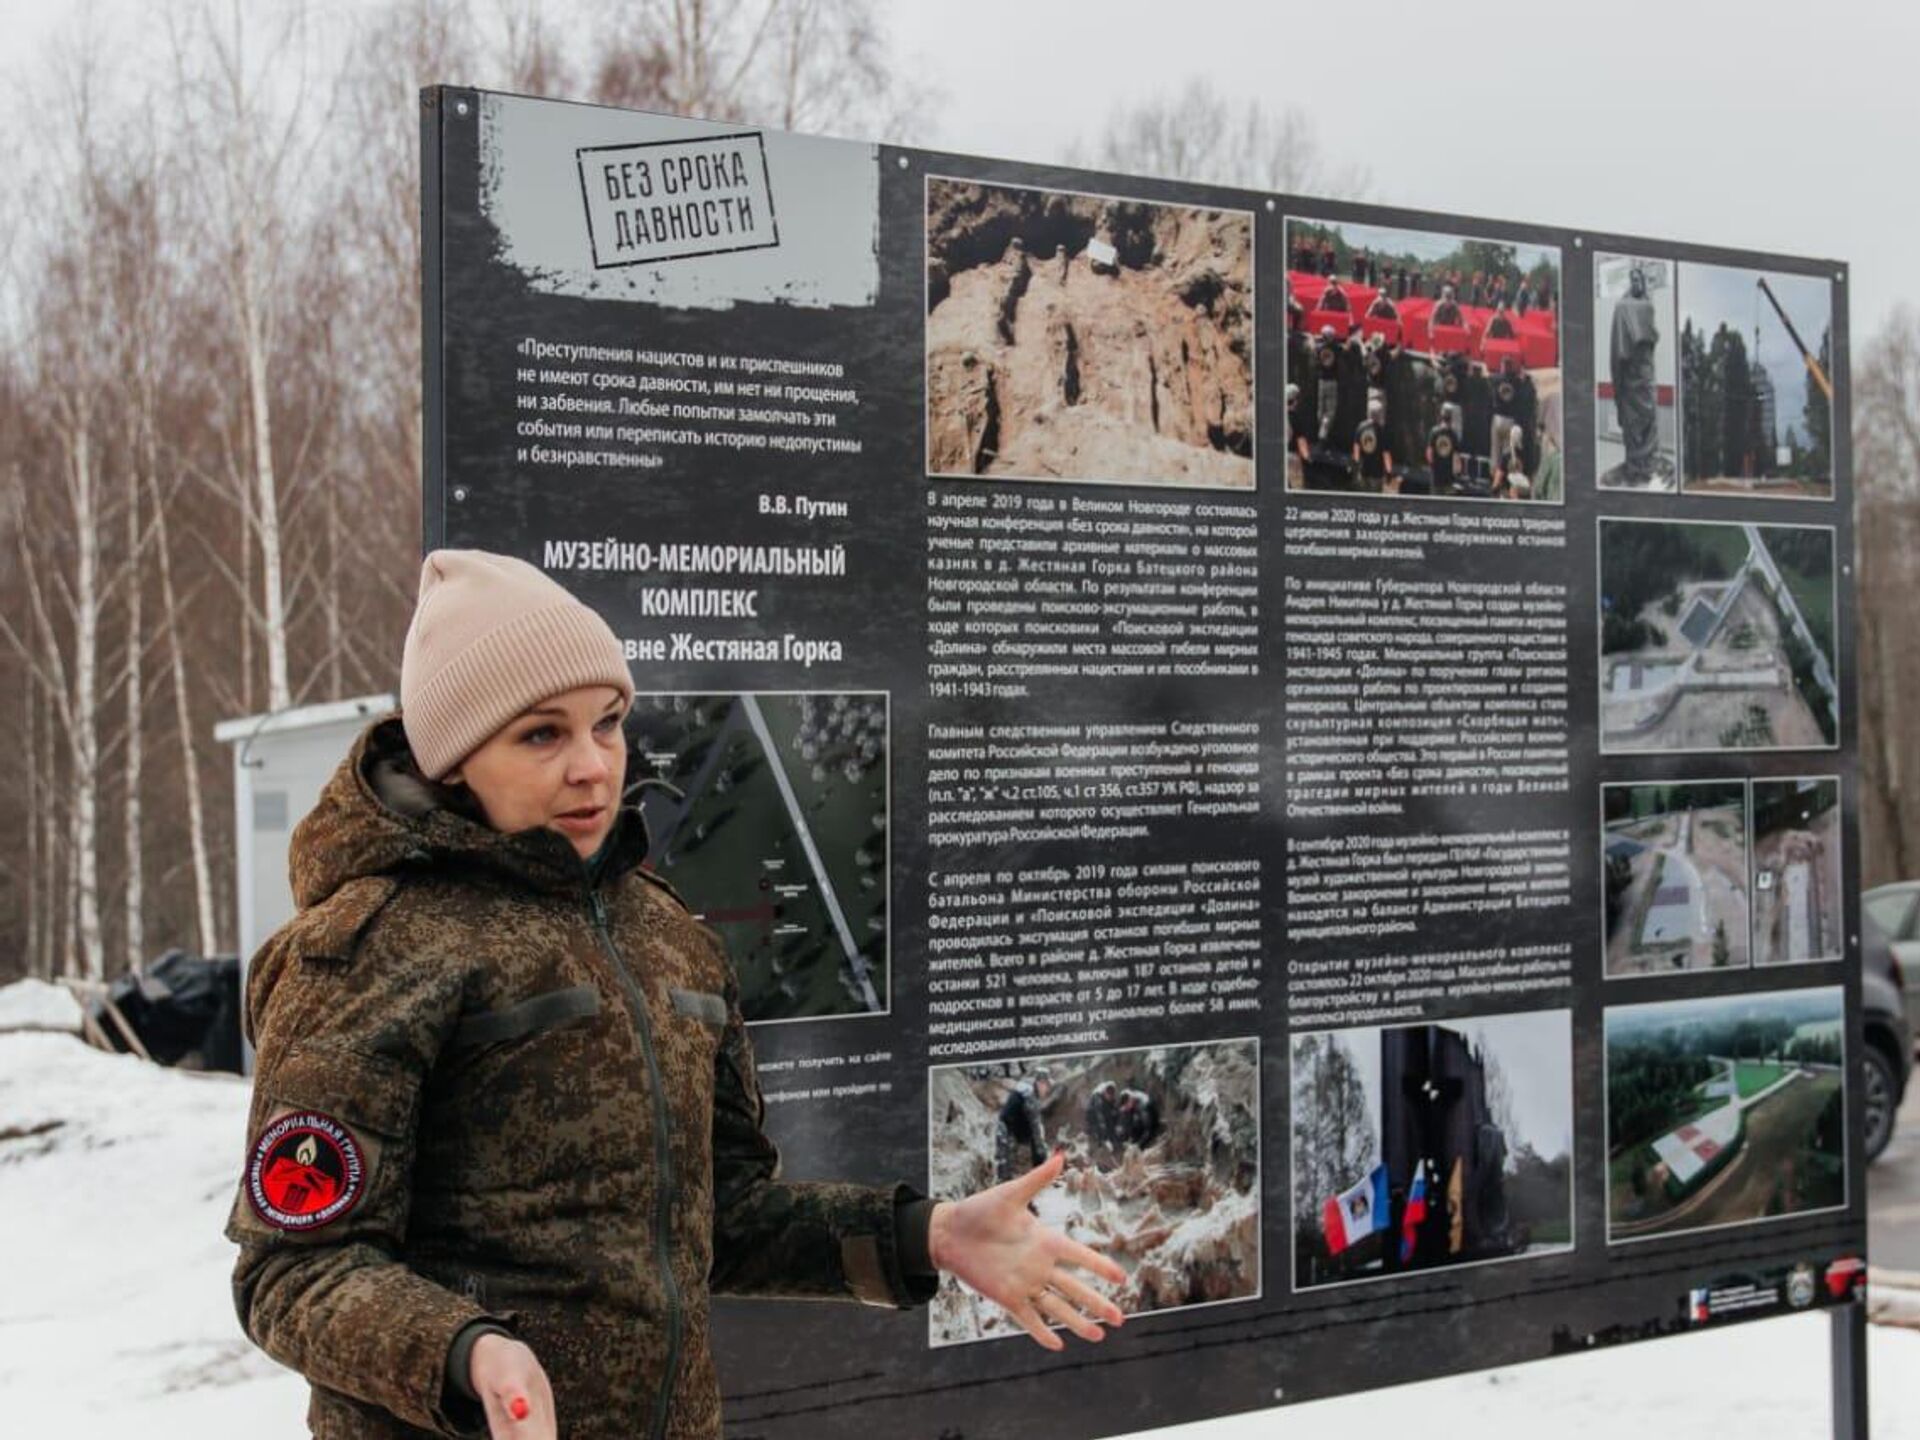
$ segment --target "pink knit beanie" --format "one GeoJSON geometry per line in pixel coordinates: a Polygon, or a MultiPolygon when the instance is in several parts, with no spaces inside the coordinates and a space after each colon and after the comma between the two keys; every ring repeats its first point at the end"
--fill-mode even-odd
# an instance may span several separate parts
{"type": "Polygon", "coordinates": [[[405,640],[401,672],[402,721],[416,761],[425,777],[436,780],[522,711],[548,697],[595,683],[616,687],[629,702],[634,690],[622,647],[604,619],[537,568],[521,560],[484,551],[443,549],[429,553],[423,562],[416,608],[405,640]]]}

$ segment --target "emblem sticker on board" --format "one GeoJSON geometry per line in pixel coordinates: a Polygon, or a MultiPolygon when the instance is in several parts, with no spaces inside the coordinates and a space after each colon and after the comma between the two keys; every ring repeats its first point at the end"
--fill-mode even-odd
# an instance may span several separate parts
{"type": "Polygon", "coordinates": [[[1813,1266],[1803,1263],[1793,1267],[1789,1274],[1786,1289],[1786,1297],[1790,1306],[1795,1309],[1805,1309],[1813,1303],[1817,1295],[1816,1276],[1813,1266]]]}
{"type": "Polygon", "coordinates": [[[247,1190],[253,1209],[265,1222],[283,1231],[302,1232],[323,1226],[347,1213],[358,1200],[365,1184],[365,1167],[361,1145],[344,1124],[321,1112],[292,1112],[273,1121],[255,1141],[248,1169],[247,1190]]]}

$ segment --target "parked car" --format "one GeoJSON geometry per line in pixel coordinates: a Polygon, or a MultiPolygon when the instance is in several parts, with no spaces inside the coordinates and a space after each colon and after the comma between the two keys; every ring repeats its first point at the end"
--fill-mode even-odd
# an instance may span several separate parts
{"type": "Polygon", "coordinates": [[[1865,1045],[1860,1060],[1864,1101],[1866,1157],[1869,1163],[1877,1158],[1891,1140],[1914,1062],[1914,1036],[1907,1009],[1907,977],[1889,935],[1876,921],[1873,910],[1866,909],[1862,920],[1862,1004],[1865,1045]]]}
{"type": "Polygon", "coordinates": [[[1886,884],[1867,890],[1863,897],[1863,909],[1887,935],[1906,981],[1905,1002],[1910,1028],[1920,1039],[1920,880],[1886,884]]]}

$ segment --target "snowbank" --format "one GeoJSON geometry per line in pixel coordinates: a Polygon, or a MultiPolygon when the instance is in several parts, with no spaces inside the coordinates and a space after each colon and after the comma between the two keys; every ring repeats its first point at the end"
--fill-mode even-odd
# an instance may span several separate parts
{"type": "MultiPolygon", "coordinates": [[[[1724,1327],[1688,1335],[1220,1420],[1138,1433],[1117,1440],[1254,1440],[1350,1440],[1354,1437],[1471,1433],[1478,1440],[1607,1440],[1648,1427],[1669,1435],[1765,1437],[1769,1440],[1830,1440],[1829,1322],[1817,1313],[1724,1327]]],[[[1875,1326],[1869,1330],[1870,1415],[1874,1440],[1920,1440],[1920,1334],[1875,1326]]]]}
{"type": "Polygon", "coordinates": [[[227,1286],[234,1252],[222,1233],[244,1144],[248,1086],[238,1077],[189,1074],[94,1050],[66,1035],[0,1034],[0,1133],[17,1137],[0,1142],[0,1236],[6,1236],[6,1281],[0,1285],[0,1394],[7,1396],[7,1434],[88,1440],[139,1434],[146,1440],[206,1440],[207,1436],[305,1434],[306,1386],[251,1346],[238,1325],[227,1286]]]}
{"type": "Polygon", "coordinates": [[[39,979],[27,978],[0,988],[0,1032],[28,1030],[48,1030],[78,1033],[83,1025],[80,1005],[65,988],[39,979]]]}

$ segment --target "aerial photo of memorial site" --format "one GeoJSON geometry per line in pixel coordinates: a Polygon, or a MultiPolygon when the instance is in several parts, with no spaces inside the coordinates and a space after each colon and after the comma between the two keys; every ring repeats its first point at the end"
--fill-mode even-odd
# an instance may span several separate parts
{"type": "MultiPolygon", "coordinates": [[[[1063,1178],[1036,1196],[1031,1207],[1042,1222],[1116,1260],[1128,1277],[1109,1295],[1126,1315],[1257,1298],[1261,1284],[1261,1166],[1258,1040],[1248,1039],[980,1062],[933,1068],[929,1074],[929,1192],[935,1199],[959,1199],[1025,1173],[1059,1147],[1067,1154],[1063,1178]]],[[[947,1274],[929,1307],[929,1338],[935,1346],[1024,1335],[1018,1321],[947,1274]]]]}
{"type": "Polygon", "coordinates": [[[1685,493],[1828,500],[1833,496],[1832,421],[1832,285],[1828,278],[1687,262],[1679,267],[1681,402],[1685,493]]]}
{"type": "Polygon", "coordinates": [[[637,789],[651,839],[649,863],[724,940],[740,980],[742,1012],[750,1022],[881,1012],[888,1005],[888,697],[878,693],[637,694],[626,729],[636,757],[628,790],[637,789]]]}
{"type": "Polygon", "coordinates": [[[1294,1035],[1291,1052],[1292,1254],[1296,1289],[1378,1279],[1410,1272],[1547,1254],[1572,1248],[1572,1044],[1570,1011],[1484,1016],[1442,1024],[1372,1027],[1294,1035]]]}
{"type": "Polygon", "coordinates": [[[1610,976],[1656,974],[1682,970],[1745,967],[1749,959],[1748,840],[1745,782],[1711,781],[1603,786],[1606,972],[1610,976]]]}
{"type": "Polygon", "coordinates": [[[1753,781],[1754,832],[1755,964],[1765,965],[1841,958],[1841,929],[1843,922],[1841,820],[1837,777],[1753,781]]]}
{"type": "Polygon", "coordinates": [[[1601,735],[1603,751],[1683,751],[1833,747],[1837,740],[1838,696],[1833,665],[1833,531],[1824,527],[1604,520],[1600,521],[1601,735]]]}
{"type": "Polygon", "coordinates": [[[1252,216],[1245,212],[1205,209],[931,177],[927,183],[926,367],[928,470],[932,475],[1252,489],[1254,485],[1252,216]]]}
{"type": "Polygon", "coordinates": [[[1842,989],[1834,987],[1610,1008],[1605,1015],[1610,1241],[1618,1242],[1838,1207],[1845,1203],[1845,1124],[1842,989]]]}

